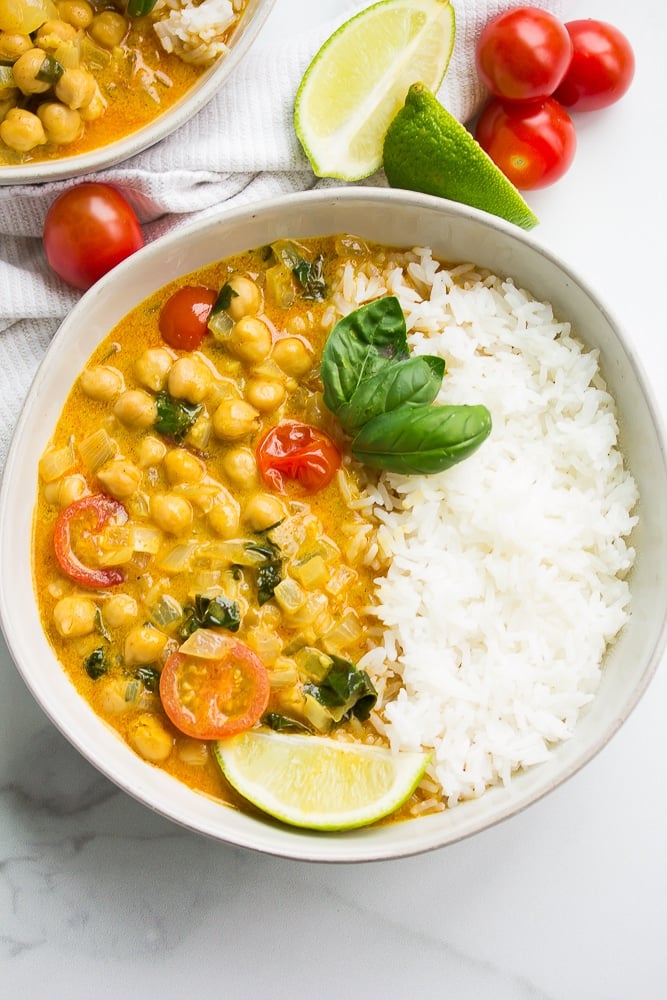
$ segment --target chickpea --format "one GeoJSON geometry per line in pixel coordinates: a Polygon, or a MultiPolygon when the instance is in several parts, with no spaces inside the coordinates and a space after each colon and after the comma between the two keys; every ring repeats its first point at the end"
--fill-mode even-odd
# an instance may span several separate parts
{"type": "Polygon", "coordinates": [[[203,478],[206,468],[202,461],[183,448],[176,448],[167,452],[164,461],[165,474],[171,484],[186,483],[197,483],[203,478]]]}
{"type": "Polygon", "coordinates": [[[256,315],[262,307],[263,299],[261,290],[254,280],[241,274],[234,274],[228,279],[227,283],[236,294],[232,298],[226,311],[231,318],[236,321],[247,315],[256,315]]]}
{"type": "Polygon", "coordinates": [[[228,350],[239,359],[253,364],[258,363],[268,357],[272,344],[272,336],[269,327],[261,320],[255,317],[245,316],[235,323],[227,343],[228,350]]]}
{"type": "Polygon", "coordinates": [[[139,692],[133,697],[129,697],[129,683],[127,677],[109,676],[98,681],[98,695],[101,705],[105,712],[117,715],[125,713],[136,708],[139,692]]]}
{"type": "Polygon", "coordinates": [[[157,410],[154,398],[144,390],[127,390],[119,396],[114,406],[114,414],[124,425],[142,429],[146,429],[153,426],[157,418],[157,410]]]}
{"type": "Polygon", "coordinates": [[[4,31],[0,33],[0,59],[10,62],[14,61],[21,55],[33,47],[33,43],[29,35],[4,31]]]}
{"type": "Polygon", "coordinates": [[[221,402],[213,416],[213,429],[218,438],[229,441],[238,440],[249,435],[259,429],[259,412],[252,406],[243,400],[228,399],[221,402]]]}
{"type": "Polygon", "coordinates": [[[60,599],[56,604],[53,611],[54,622],[59,634],[63,637],[67,638],[82,637],[90,634],[96,629],[96,616],[97,608],[95,603],[88,598],[76,596],[67,596],[60,599]]]}
{"type": "Polygon", "coordinates": [[[128,30],[128,24],[124,17],[115,11],[105,10],[95,16],[88,27],[88,31],[93,40],[103,47],[109,49],[113,49],[120,45],[128,30]]]}
{"type": "Polygon", "coordinates": [[[144,713],[132,722],[128,734],[129,742],[138,754],[146,760],[153,763],[159,763],[165,761],[171,753],[173,745],[173,739],[160,720],[154,714],[144,713]]]}
{"type": "Polygon", "coordinates": [[[134,373],[138,381],[144,386],[152,391],[157,392],[164,388],[169,372],[174,360],[168,351],[161,348],[149,348],[142,353],[137,360],[134,367],[134,373]]]}
{"type": "Polygon", "coordinates": [[[47,140],[42,123],[36,115],[24,109],[14,107],[7,112],[4,119],[0,124],[0,139],[10,148],[20,152],[28,152],[37,146],[45,144],[47,140]]]}
{"type": "Polygon", "coordinates": [[[239,504],[228,494],[222,494],[218,501],[213,506],[208,513],[208,521],[212,529],[223,538],[229,539],[237,536],[239,527],[240,513],[239,504]]]}
{"type": "Polygon", "coordinates": [[[3,96],[0,93],[0,122],[2,122],[9,112],[9,111],[17,107],[19,100],[20,93],[17,88],[6,88],[4,92],[10,96],[3,96]]]}
{"type": "Polygon", "coordinates": [[[71,109],[77,109],[88,106],[95,95],[97,85],[94,76],[84,68],[66,68],[61,77],[56,84],[54,89],[55,95],[62,103],[71,109]]]}
{"type": "Polygon", "coordinates": [[[178,758],[188,765],[194,765],[203,766],[208,762],[209,754],[207,743],[197,740],[189,738],[179,741],[178,752],[178,758]]]}
{"type": "Polygon", "coordinates": [[[81,118],[78,111],[67,107],[59,102],[44,102],[37,110],[37,114],[42,122],[48,141],[61,145],[73,142],[80,136],[82,128],[81,118]]]}
{"type": "Polygon", "coordinates": [[[113,459],[97,470],[97,477],[108,493],[115,498],[119,500],[127,499],[135,494],[138,490],[142,480],[142,471],[131,461],[124,459],[113,459]]]}
{"type": "Polygon", "coordinates": [[[53,504],[63,508],[87,494],[88,490],[87,484],[85,478],[81,475],[77,474],[75,475],[65,476],[55,481],[47,484],[44,489],[44,496],[47,503],[53,504]]]}
{"type": "Polygon", "coordinates": [[[167,447],[163,441],[158,438],[149,435],[142,438],[139,447],[138,463],[141,468],[145,468],[159,465],[163,460],[167,452],[167,447]]]}
{"type": "Polygon", "coordinates": [[[51,86],[49,82],[37,79],[37,75],[40,71],[46,57],[46,53],[42,48],[33,47],[19,57],[13,64],[13,74],[15,82],[23,94],[27,95],[46,92],[51,86]]]}
{"type": "Polygon", "coordinates": [[[124,389],[124,381],[122,373],[114,367],[106,365],[94,365],[84,370],[80,376],[79,383],[83,391],[89,398],[105,402],[109,402],[118,396],[124,389]]]}
{"type": "Polygon", "coordinates": [[[77,28],[87,28],[91,23],[93,19],[93,10],[90,4],[84,0],[62,0],[58,5],[58,12],[61,19],[77,28]]]}
{"type": "Polygon", "coordinates": [[[279,382],[274,380],[261,378],[254,378],[247,381],[245,393],[247,401],[261,412],[269,412],[281,406],[285,399],[286,393],[285,387],[279,382]]]}
{"type": "Polygon", "coordinates": [[[37,30],[35,37],[35,41],[38,46],[46,50],[51,50],[55,51],[63,42],[71,41],[76,38],[77,32],[74,27],[63,20],[57,19],[51,19],[44,22],[37,30]]]}
{"type": "Polygon", "coordinates": [[[168,640],[167,636],[152,625],[144,624],[133,626],[127,634],[124,645],[124,658],[127,665],[144,665],[158,661],[164,650],[168,640]]]}
{"type": "Polygon", "coordinates": [[[287,375],[297,378],[305,375],[313,366],[313,351],[304,341],[297,337],[282,337],[273,345],[272,358],[287,375]]]}
{"type": "Polygon", "coordinates": [[[138,606],[136,600],[128,594],[115,594],[105,602],[102,611],[104,622],[111,628],[125,627],[132,623],[138,615],[138,606]]]}
{"type": "Polygon", "coordinates": [[[212,372],[204,362],[195,357],[187,356],[178,358],[173,364],[168,375],[167,383],[169,394],[178,399],[184,399],[190,403],[197,404],[203,401],[211,385],[213,379],[212,372]]]}
{"type": "Polygon", "coordinates": [[[237,487],[249,488],[255,485],[257,480],[257,465],[254,453],[251,449],[244,447],[237,447],[226,452],[222,459],[222,468],[229,479],[237,487]]]}
{"type": "Polygon", "coordinates": [[[253,531],[263,531],[281,521],[287,516],[287,510],[284,503],[276,496],[266,493],[256,493],[246,504],[243,511],[243,518],[253,531]]]}
{"type": "Polygon", "coordinates": [[[153,494],[150,499],[150,511],[153,519],[157,526],[167,533],[178,535],[188,531],[193,521],[193,509],[191,503],[186,499],[174,494],[153,494]]]}
{"type": "Polygon", "coordinates": [[[92,99],[87,105],[83,106],[79,109],[81,117],[84,122],[92,121],[102,116],[106,112],[107,102],[96,83],[95,93],[92,99]]]}

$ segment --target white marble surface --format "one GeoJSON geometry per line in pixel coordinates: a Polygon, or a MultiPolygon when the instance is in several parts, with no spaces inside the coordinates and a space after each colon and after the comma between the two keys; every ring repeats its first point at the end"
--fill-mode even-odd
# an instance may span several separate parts
{"type": "MultiPolygon", "coordinates": [[[[78,1000],[130,997],[276,997],[414,997],[480,1000],[657,1000],[667,995],[667,756],[665,752],[667,665],[664,661],[645,698],[607,748],[576,777],[528,811],[483,834],[430,855],[370,865],[317,866],[259,856],[208,841],[169,824],[117,790],[79,756],[40,713],[0,643],[0,996],[78,1000]]],[[[667,398],[667,332],[659,309],[664,297],[666,207],[663,102],[667,9],[660,0],[570,0],[568,16],[598,16],[617,24],[630,36],[637,54],[637,75],[630,93],[614,108],[578,120],[579,146],[574,167],[558,185],[528,198],[542,221],[536,236],[582,270],[630,327],[659,400],[667,398]]],[[[345,8],[345,0],[280,0],[264,31],[283,31],[345,8]]]]}

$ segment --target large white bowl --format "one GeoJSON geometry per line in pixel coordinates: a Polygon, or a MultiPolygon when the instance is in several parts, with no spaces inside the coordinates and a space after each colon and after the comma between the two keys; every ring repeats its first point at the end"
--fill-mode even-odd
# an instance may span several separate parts
{"type": "Polygon", "coordinates": [[[182,98],[148,124],[119,139],[85,153],[48,161],[39,161],[11,166],[0,166],[0,186],[41,183],[80,176],[107,168],[126,160],[158,142],[181,126],[203,108],[224,84],[252,44],[277,0],[250,0],[229,43],[230,51],[211,66],[182,98]]]}
{"type": "Polygon", "coordinates": [[[542,249],[520,230],[483,213],[433,198],[396,191],[354,188],[289,196],[274,202],[221,213],[215,218],[179,231],[140,251],[90,289],[59,329],[39,370],[17,426],[5,470],[0,499],[0,615],[10,651],[28,687],[51,720],[87,759],[125,791],[168,818],[213,838],[273,854],[301,859],[346,862],[398,857],[440,847],[481,830],[516,813],[560,784],[592,758],[622,724],[648,685],[665,645],[667,605],[667,535],[664,530],[667,490],[665,442],[646,382],[629,343],[605,305],[566,265],[542,249]],[[32,516],[37,486],[37,463],[51,433],[71,385],[97,343],[126,312],[167,281],[217,259],[285,237],[308,237],[349,231],[370,240],[397,245],[430,245],[436,254],[450,260],[471,260],[514,278],[536,296],[552,301],[558,315],[571,321],[590,346],[600,348],[602,370],[619,407],[623,448],[640,489],[640,518],[634,539],[639,556],[632,574],[633,614],[607,659],[600,691],[570,740],[558,746],[549,761],[517,775],[509,788],[492,788],[481,797],[436,816],[345,833],[315,834],[244,815],[193,791],[142,760],[96,716],[71,685],[43,635],[34,598],[30,555],[32,516]]]}

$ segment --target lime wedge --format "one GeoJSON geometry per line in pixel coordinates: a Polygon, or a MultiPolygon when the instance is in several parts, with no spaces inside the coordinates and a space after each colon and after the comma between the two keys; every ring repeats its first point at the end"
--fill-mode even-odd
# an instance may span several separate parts
{"type": "Polygon", "coordinates": [[[350,181],[366,177],[381,167],[384,135],[390,122],[404,102],[409,86],[421,80],[434,91],[438,90],[449,63],[455,37],[455,15],[449,0],[383,0],[346,21],[322,46],[306,71],[296,94],[294,117],[295,130],[316,175],[350,181]]]}
{"type": "Polygon", "coordinates": [[[534,227],[538,220],[517,189],[505,176],[464,126],[449,113],[422,82],[410,86],[404,105],[390,124],[384,141],[383,158],[385,174],[390,186],[434,195],[469,205],[496,215],[527,229],[534,227]]]}
{"type": "Polygon", "coordinates": [[[242,796],[261,810],[290,825],[321,830],[344,830],[368,825],[394,812],[408,799],[418,784],[430,759],[430,754],[420,752],[394,753],[382,747],[344,742],[325,737],[293,735],[248,730],[244,733],[215,743],[215,754],[226,779],[242,796]]]}

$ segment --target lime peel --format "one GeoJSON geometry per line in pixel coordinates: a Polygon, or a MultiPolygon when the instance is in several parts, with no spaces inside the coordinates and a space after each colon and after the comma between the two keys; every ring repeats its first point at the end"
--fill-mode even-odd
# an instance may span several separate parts
{"type": "Polygon", "coordinates": [[[253,729],[214,744],[215,756],[227,780],[246,799],[262,811],[290,825],[324,831],[348,830],[368,825],[393,813],[410,797],[419,783],[432,756],[429,752],[395,752],[379,746],[347,742],[326,737],[272,733],[253,729]]]}
{"type": "Polygon", "coordinates": [[[352,17],[327,39],[307,68],[296,94],[294,116],[296,134],[317,176],[353,181],[367,177],[382,166],[382,145],[387,128],[404,101],[410,84],[422,80],[435,91],[439,88],[450,60],[455,34],[455,14],[449,0],[382,0],[352,17]]]}

